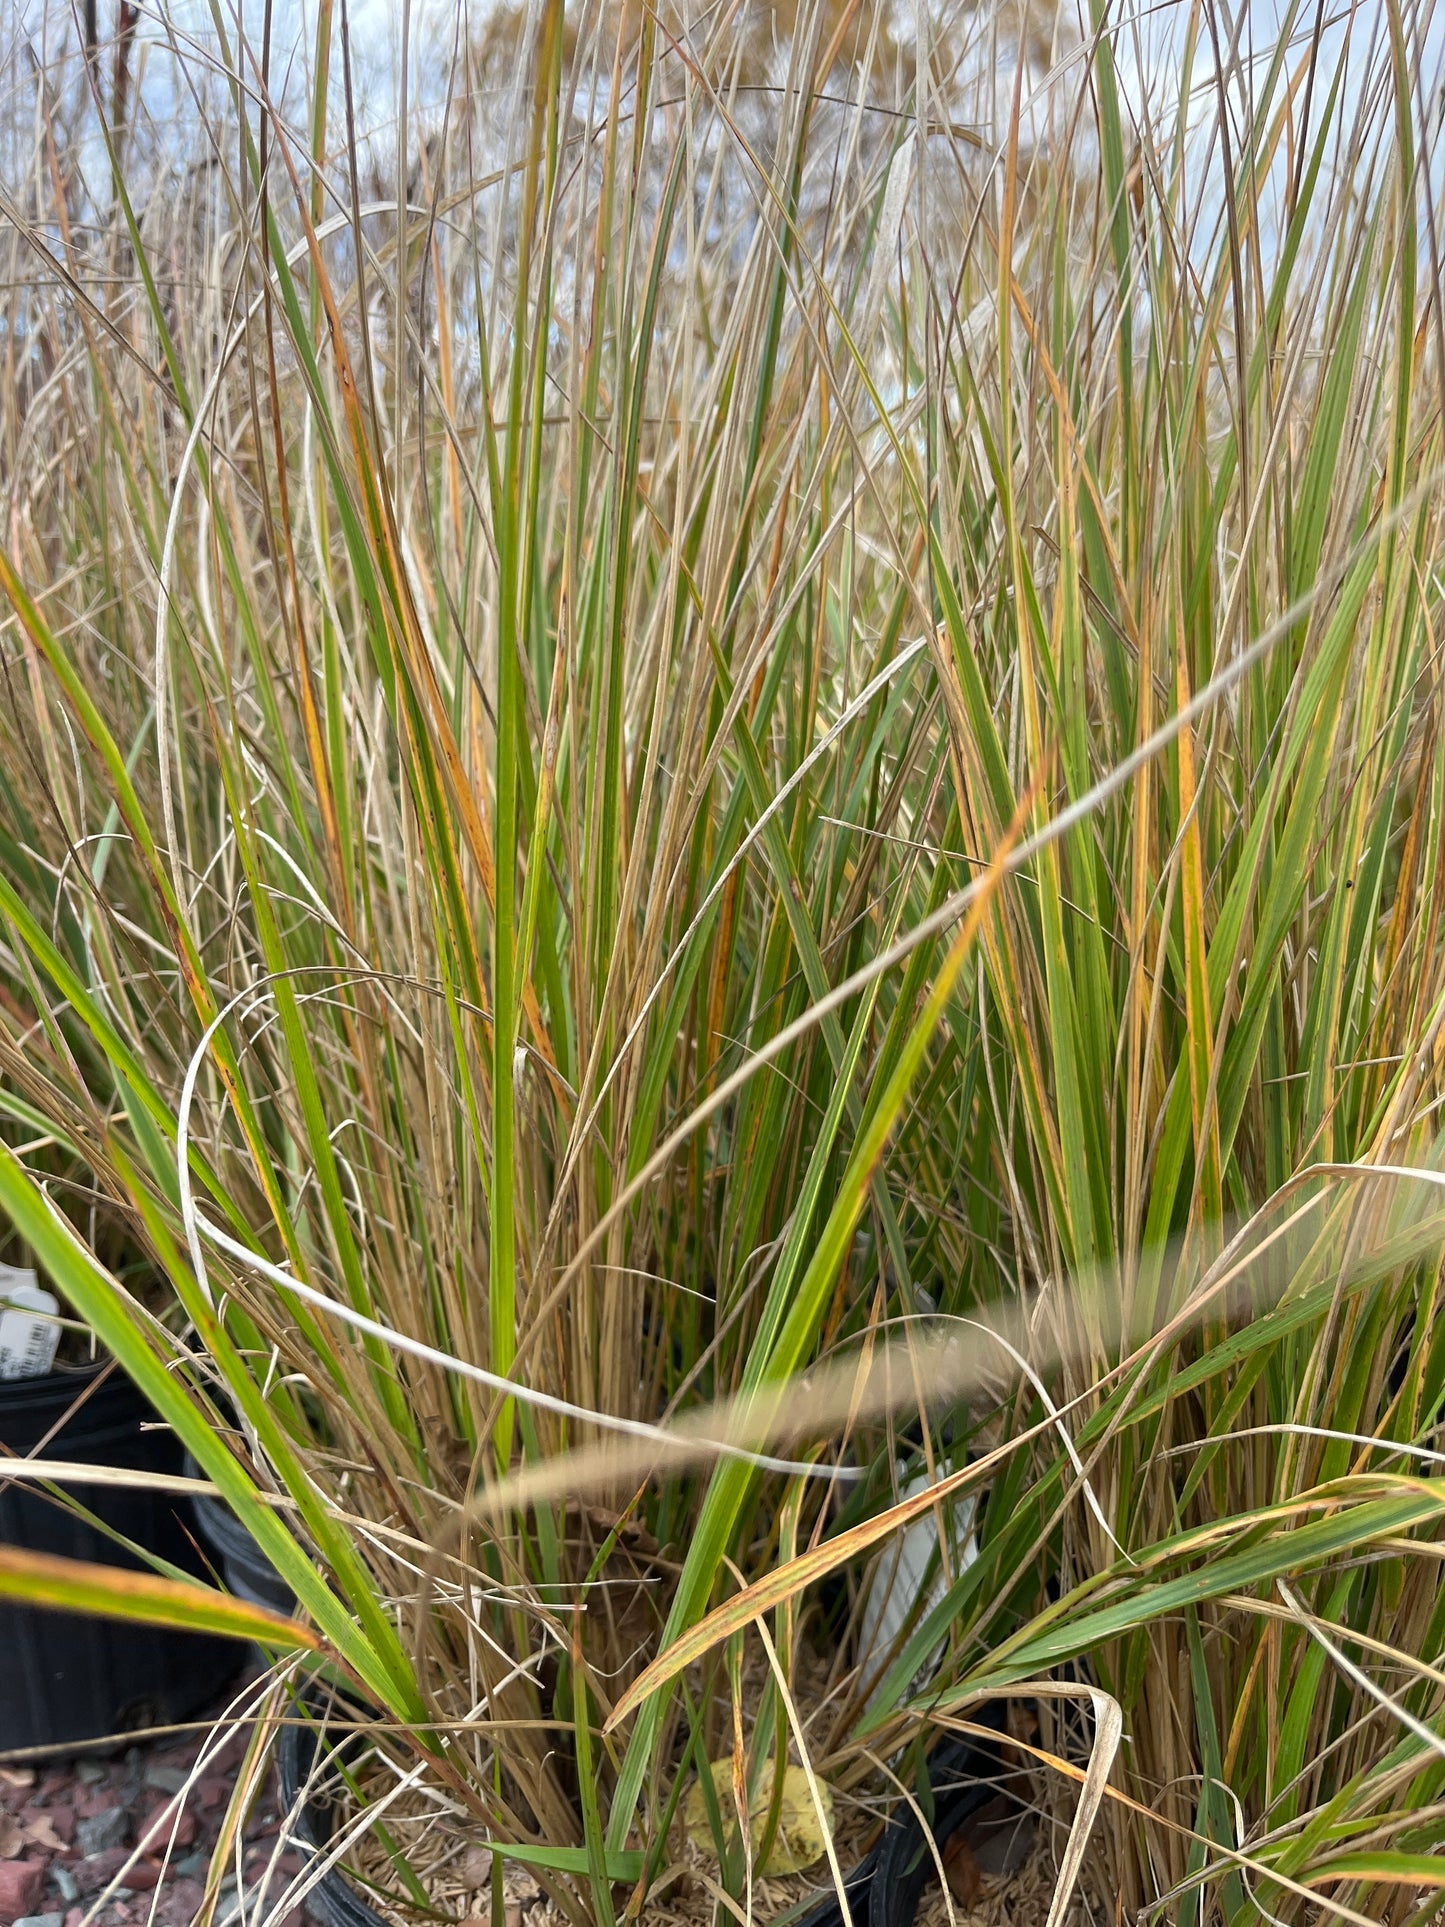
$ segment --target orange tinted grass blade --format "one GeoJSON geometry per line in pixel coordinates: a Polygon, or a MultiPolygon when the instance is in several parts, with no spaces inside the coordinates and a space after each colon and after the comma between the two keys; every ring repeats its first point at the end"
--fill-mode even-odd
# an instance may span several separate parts
{"type": "Polygon", "coordinates": [[[0,1548],[0,1597],[60,1611],[169,1627],[258,1642],[278,1650],[322,1652],[321,1637],[299,1621],[208,1587],[90,1561],[74,1560],[7,1545],[0,1548]]]}

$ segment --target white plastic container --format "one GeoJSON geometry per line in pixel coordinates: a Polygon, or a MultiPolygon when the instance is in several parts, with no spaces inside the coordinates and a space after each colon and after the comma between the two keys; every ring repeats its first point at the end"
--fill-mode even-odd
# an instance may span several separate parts
{"type": "Polygon", "coordinates": [[[45,1377],[53,1368],[61,1330],[58,1320],[59,1302],[53,1294],[39,1285],[34,1270],[0,1265],[0,1380],[45,1377]]]}

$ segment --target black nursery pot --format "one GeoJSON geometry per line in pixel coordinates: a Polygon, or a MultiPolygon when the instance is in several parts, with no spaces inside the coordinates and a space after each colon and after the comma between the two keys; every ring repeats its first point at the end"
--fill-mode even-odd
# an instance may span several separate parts
{"type": "MultiPolygon", "coordinates": [[[[290,1587],[281,1579],[248,1530],[236,1520],[228,1508],[217,1499],[203,1495],[193,1499],[195,1517],[204,1541],[214,1554],[226,1588],[237,1597],[283,1615],[290,1615],[295,1609],[295,1597],[290,1587]]],[[[184,1466],[188,1476],[204,1477],[197,1463],[187,1453],[184,1466]]]]}
{"type": "MultiPolygon", "coordinates": [[[[995,1809],[994,1831],[1028,1818],[1026,1776],[1006,1763],[1002,1746],[1005,1708],[997,1701],[976,1714],[980,1726],[997,1729],[1001,1742],[947,1737],[932,1750],[926,1765],[932,1810],[931,1831],[938,1847],[976,1816],[995,1809]]],[[[321,1856],[334,1830],[334,1798],[340,1782],[332,1763],[341,1761],[355,1736],[352,1730],[334,1738],[327,1730],[324,1704],[314,1694],[282,1730],[276,1757],[282,1807],[290,1813],[290,1837],[305,1856],[321,1856]]],[[[888,1821],[875,1847],[842,1878],[854,1927],[914,1927],[923,1890],[935,1867],[917,1811],[912,1805],[900,1808],[888,1821]]],[[[307,1913],[322,1927],[388,1927],[335,1867],[324,1874],[306,1897],[307,1913]]],[[[829,1889],[803,1914],[796,1927],[843,1927],[843,1914],[835,1890],[829,1889]]]]}
{"type": "MultiPolygon", "coordinates": [[[[54,1749],[187,1719],[237,1673],[245,1652],[238,1642],[2,1602],[0,1606],[0,1749],[54,1749]]],[[[182,1472],[182,1447],[118,1367],[95,1366],[55,1371],[41,1378],[0,1381],[0,1448],[5,1453],[171,1474],[182,1472]]],[[[190,1527],[190,1505],[185,1497],[147,1489],[89,1485],[75,1487],[76,1499],[119,1535],[183,1570],[205,1577],[206,1567],[190,1527]]],[[[6,1480],[0,1456],[0,1544],[135,1570],[142,1562],[33,1486],[6,1480]]]]}
{"type": "MultiPolygon", "coordinates": [[[[314,1700],[309,1704],[310,1718],[295,1718],[282,1729],[276,1756],[282,1808],[291,1814],[290,1836],[306,1857],[317,1857],[323,1852],[334,1828],[332,1797],[337,1777],[325,1771],[330,1761],[344,1755],[349,1736],[334,1740],[326,1732],[322,1707],[314,1700]]],[[[354,1889],[339,1870],[333,1868],[323,1874],[307,1896],[306,1908],[311,1919],[325,1927],[387,1927],[386,1921],[354,1889]]]]}

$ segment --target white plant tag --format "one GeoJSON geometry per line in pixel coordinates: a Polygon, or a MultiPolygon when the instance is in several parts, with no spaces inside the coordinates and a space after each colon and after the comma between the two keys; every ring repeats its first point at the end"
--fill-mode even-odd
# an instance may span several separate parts
{"type": "MultiPolygon", "coordinates": [[[[948,1583],[940,1553],[940,1522],[935,1514],[926,1514],[895,1535],[875,1569],[864,1603],[858,1646],[860,1664],[865,1673],[875,1670],[898,1637],[921,1595],[920,1621],[943,1599],[948,1583]],[[925,1585],[931,1570],[934,1575],[925,1595],[925,1585]]],[[[974,1530],[977,1496],[969,1493],[960,1499],[941,1502],[948,1563],[955,1581],[980,1555],[974,1530]]],[[[947,1460],[937,1464],[934,1482],[923,1468],[904,1484],[906,1464],[897,1462],[900,1501],[922,1492],[955,1469],[947,1460]]],[[[910,1697],[929,1679],[946,1642],[940,1641],[924,1664],[910,1689],[910,1697]]],[[[877,1676],[866,1703],[871,1707],[881,1691],[884,1676],[877,1676]]]]}
{"type": "Polygon", "coordinates": [[[52,1370],[60,1336],[59,1302],[52,1293],[39,1286],[35,1271],[0,1265],[0,1381],[45,1376],[52,1370]]]}

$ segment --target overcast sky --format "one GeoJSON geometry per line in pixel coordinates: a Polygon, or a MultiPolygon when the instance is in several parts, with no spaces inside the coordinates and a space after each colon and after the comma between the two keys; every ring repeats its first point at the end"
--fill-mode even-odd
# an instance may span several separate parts
{"type": "MultiPolygon", "coordinates": [[[[445,101],[459,19],[456,0],[347,0],[359,127],[375,141],[384,176],[392,170],[404,24],[409,37],[408,96],[418,129],[445,101]]],[[[0,79],[10,106],[0,136],[0,179],[14,192],[14,167],[36,166],[34,130],[35,61],[45,68],[54,88],[81,101],[79,0],[0,0],[0,79]]],[[[209,0],[149,0],[142,7],[137,63],[158,151],[164,152],[167,125],[191,120],[194,110],[177,82],[165,42],[171,37],[195,51],[189,64],[194,85],[222,85],[208,57],[216,42],[209,0]]],[[[1180,52],[1192,13],[1185,0],[1116,0],[1114,45],[1124,93],[1136,116],[1150,103],[1167,118],[1177,98],[1180,52]]],[[[1294,13],[1298,65],[1318,15],[1325,23],[1318,99],[1322,97],[1346,44],[1351,48],[1343,123],[1367,69],[1379,76],[1387,16],[1383,0],[1301,0],[1294,13]]],[[[1240,88],[1263,79],[1289,0],[1247,0],[1242,16],[1225,0],[1213,0],[1215,25],[1226,46],[1233,21],[1241,56],[1230,68],[1235,120],[1242,123],[1240,88]]],[[[303,107],[313,52],[315,0],[273,0],[273,88],[294,112],[303,107]]],[[[1418,73],[1417,121],[1423,105],[1432,122],[1430,169],[1437,188],[1445,183],[1436,134],[1442,103],[1442,16],[1445,0],[1403,0],[1418,73]]],[[[107,156],[92,114],[76,113],[82,167],[99,204],[109,199],[107,156]]],[[[1212,44],[1204,32],[1193,69],[1200,130],[1207,130],[1218,114],[1212,44]]],[[[234,34],[237,7],[253,47],[259,46],[265,0],[217,0],[234,34]]],[[[1006,61],[986,76],[995,104],[994,136],[1001,139],[1013,90],[1013,72],[1006,61]]],[[[1083,70],[1077,54],[1052,83],[1071,98],[1083,70]]],[[[1219,171],[1218,146],[1199,139],[1198,164],[1209,162],[1209,183],[1219,171]]],[[[474,0],[462,19],[479,29],[493,0],[474,0]]],[[[102,32],[112,31],[118,0],[98,0],[102,32]]],[[[913,20],[913,0],[893,0],[903,29],[913,20]]],[[[1029,73],[1026,86],[1046,95],[1049,79],[1041,71],[1029,73]]],[[[340,59],[333,49],[333,82],[339,107],[340,59]]],[[[1388,127],[1388,101],[1382,92],[1380,126],[1388,127]]]]}

